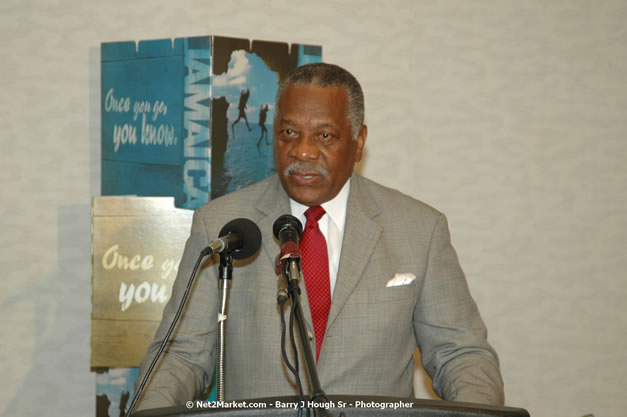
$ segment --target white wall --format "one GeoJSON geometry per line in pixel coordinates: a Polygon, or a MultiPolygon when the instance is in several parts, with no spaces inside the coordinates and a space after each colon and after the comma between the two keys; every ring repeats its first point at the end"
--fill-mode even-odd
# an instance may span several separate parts
{"type": "Polygon", "coordinates": [[[7,416],[63,415],[84,416],[94,415],[94,375],[89,372],[90,297],[90,200],[99,193],[98,114],[98,47],[101,42],[215,34],[260,39],[321,44],[325,60],[347,67],[360,79],[365,90],[369,131],[366,162],[359,167],[364,174],[430,203],[448,215],[455,245],[502,361],[508,405],[527,407],[534,417],[571,416],[622,416],[627,405],[623,384],[627,382],[627,321],[625,315],[627,255],[627,1],[434,1],[218,1],[88,1],[4,0],[0,6],[0,196],[0,376],[0,414],[7,416]]]}

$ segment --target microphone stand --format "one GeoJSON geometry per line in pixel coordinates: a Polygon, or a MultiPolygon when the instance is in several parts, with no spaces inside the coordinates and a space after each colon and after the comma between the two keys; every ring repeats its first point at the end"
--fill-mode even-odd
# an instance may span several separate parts
{"type": "Polygon", "coordinates": [[[216,397],[218,401],[224,401],[225,372],[224,371],[225,337],[225,331],[227,315],[226,313],[227,309],[228,294],[232,278],[232,273],[233,267],[232,262],[233,258],[230,253],[220,252],[219,280],[219,288],[220,300],[218,316],[217,343],[217,361],[216,370],[217,376],[216,397]]]}
{"type": "MultiPolygon", "coordinates": [[[[308,341],[304,318],[300,301],[300,289],[299,285],[300,277],[300,270],[297,259],[290,258],[286,264],[286,275],[289,277],[288,282],[288,293],[293,305],[295,318],[298,327],[300,339],[304,350],[304,356],[312,388],[311,401],[317,404],[320,404],[324,402],[328,403],[328,399],[321,386],[315,362],[310,343],[308,341]]],[[[315,417],[331,417],[330,413],[320,405],[315,405],[313,409],[315,417]]]]}

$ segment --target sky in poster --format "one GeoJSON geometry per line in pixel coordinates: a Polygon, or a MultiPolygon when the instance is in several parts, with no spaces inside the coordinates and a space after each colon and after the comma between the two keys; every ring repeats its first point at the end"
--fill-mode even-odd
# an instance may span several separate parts
{"type": "Polygon", "coordinates": [[[278,88],[278,79],[277,74],[269,69],[261,58],[253,53],[249,53],[243,50],[234,50],[231,56],[227,72],[213,77],[212,82],[212,97],[217,98],[224,96],[230,104],[227,114],[231,124],[237,119],[239,112],[239,101],[242,90],[250,89],[250,96],[248,100],[246,111],[250,124],[257,124],[259,119],[259,112],[264,103],[270,107],[266,118],[270,122],[274,116],[274,104],[276,92],[278,88]]]}

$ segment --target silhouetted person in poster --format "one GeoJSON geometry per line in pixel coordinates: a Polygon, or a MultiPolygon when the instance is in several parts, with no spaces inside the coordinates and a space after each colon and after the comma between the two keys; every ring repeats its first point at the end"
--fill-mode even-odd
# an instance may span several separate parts
{"type": "Polygon", "coordinates": [[[121,395],[119,407],[119,417],[126,417],[126,406],[130,397],[130,393],[126,391],[123,391],[121,395]]]}
{"type": "Polygon", "coordinates": [[[96,415],[99,417],[109,417],[108,410],[109,407],[111,403],[106,394],[96,395],[96,415]]]}
{"type": "Polygon", "coordinates": [[[259,116],[259,125],[261,128],[261,135],[258,141],[257,146],[258,150],[260,150],[260,146],[261,142],[264,137],[264,133],[265,135],[265,139],[266,145],[270,145],[268,141],[268,132],[266,127],[265,124],[269,108],[267,104],[266,104],[261,108],[259,116]]]}
{"type": "Polygon", "coordinates": [[[239,114],[237,119],[232,125],[232,135],[235,139],[234,130],[234,126],[239,122],[241,118],[244,118],[247,128],[250,133],[251,129],[249,126],[247,118],[245,111],[250,94],[250,91],[247,89],[242,91],[240,95],[239,108],[239,114]]]}

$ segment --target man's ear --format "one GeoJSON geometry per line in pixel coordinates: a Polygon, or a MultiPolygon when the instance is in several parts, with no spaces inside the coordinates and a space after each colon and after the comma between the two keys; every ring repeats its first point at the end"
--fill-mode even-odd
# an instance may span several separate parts
{"type": "Polygon", "coordinates": [[[360,162],[362,158],[363,155],[363,151],[365,144],[367,136],[367,127],[364,123],[360,129],[359,134],[355,140],[357,143],[356,145],[355,162],[360,162]]]}

